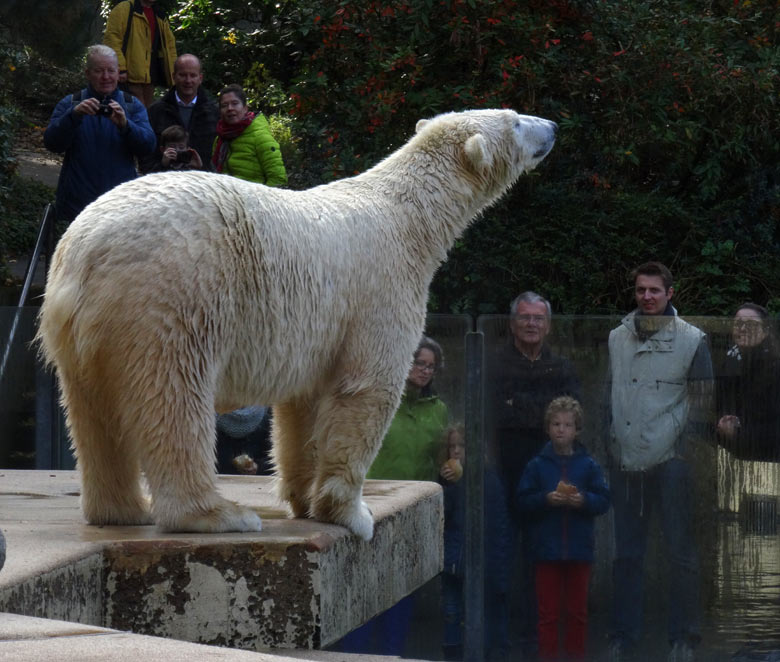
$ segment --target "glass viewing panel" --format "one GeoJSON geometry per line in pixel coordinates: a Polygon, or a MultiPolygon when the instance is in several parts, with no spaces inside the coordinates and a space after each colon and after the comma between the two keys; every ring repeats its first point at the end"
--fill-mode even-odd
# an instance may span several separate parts
{"type": "MultiPolygon", "coordinates": [[[[740,650],[747,655],[780,647],[780,537],[778,533],[778,505],[780,498],[780,354],[776,346],[777,324],[736,323],[730,318],[683,318],[706,333],[713,379],[694,379],[655,377],[655,389],[643,392],[636,409],[650,409],[676,389],[684,391],[690,408],[671,409],[663,418],[684,430],[689,443],[673,452],[674,457],[685,459],[690,512],[684,522],[663,522],[652,493],[657,486],[650,471],[624,475],[620,494],[615,494],[616,464],[611,443],[612,398],[624,395],[610,381],[609,333],[621,324],[621,316],[552,317],[539,362],[519,358],[508,316],[462,316],[430,315],[425,332],[442,346],[445,365],[434,373],[435,390],[447,407],[450,424],[465,423],[469,362],[464,338],[472,328],[483,335],[483,447],[487,464],[485,487],[486,588],[486,605],[482,620],[488,645],[500,639],[501,600],[506,600],[507,633],[513,659],[520,657],[523,645],[533,645],[536,620],[525,616],[536,602],[524,578],[523,550],[530,556],[535,552],[534,541],[520,524],[528,518],[518,514],[516,494],[509,494],[506,482],[520,479],[526,462],[547,439],[541,418],[547,405],[546,378],[574,385],[585,414],[579,440],[603,470],[611,488],[613,503],[632,495],[649,522],[644,562],[633,574],[642,578],[643,595],[631,596],[643,609],[639,659],[662,660],[669,654],[669,616],[688,601],[700,617],[698,659],[729,660],[740,650]],[[688,569],[682,578],[666,539],[679,533],[674,523],[690,528],[690,552],[681,563],[688,569]],[[496,528],[494,516],[499,507],[508,509],[509,528],[496,528]],[[718,422],[729,416],[733,434],[716,432],[718,422]],[[498,504],[495,478],[503,481],[504,504],[498,504]],[[692,604],[685,587],[697,592],[692,604]],[[689,559],[698,563],[698,577],[689,559]]],[[[38,367],[32,342],[37,308],[24,308],[16,322],[17,330],[0,383],[0,469],[69,468],[73,465],[57,408],[51,376],[38,367]]],[[[615,601],[612,583],[618,525],[614,507],[595,519],[594,551],[588,593],[588,660],[606,655],[615,601]]],[[[419,659],[443,659],[442,646],[454,630],[445,628],[444,606],[452,607],[453,593],[441,593],[446,580],[442,575],[418,591],[402,655],[419,659]]],[[[0,337],[4,349],[16,313],[14,308],[0,308],[0,337]]],[[[663,347],[654,347],[670,362],[674,353],[663,347]]],[[[517,320],[532,327],[547,320],[517,320]]],[[[676,494],[670,509],[684,501],[676,494]]]]}

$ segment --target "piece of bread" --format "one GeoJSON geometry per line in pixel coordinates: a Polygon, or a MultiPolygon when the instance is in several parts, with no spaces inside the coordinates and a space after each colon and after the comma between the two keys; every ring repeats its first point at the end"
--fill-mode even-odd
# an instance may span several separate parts
{"type": "Polygon", "coordinates": [[[241,454],[241,455],[234,457],[232,461],[233,466],[242,474],[255,474],[257,471],[257,466],[253,459],[248,454],[241,454]]]}
{"type": "Polygon", "coordinates": [[[458,459],[453,458],[446,461],[444,465],[451,469],[454,475],[452,480],[456,481],[462,477],[463,471],[463,467],[458,459]]]}
{"type": "Polygon", "coordinates": [[[564,481],[559,481],[559,482],[556,488],[557,492],[565,494],[577,494],[578,491],[577,487],[564,481]]]}

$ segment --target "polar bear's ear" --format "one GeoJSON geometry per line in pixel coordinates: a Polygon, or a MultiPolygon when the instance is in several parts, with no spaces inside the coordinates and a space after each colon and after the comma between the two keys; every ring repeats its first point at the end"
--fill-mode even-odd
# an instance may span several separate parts
{"type": "Polygon", "coordinates": [[[491,161],[487,148],[486,140],[482,134],[475,134],[468,139],[464,146],[465,152],[467,157],[476,170],[480,171],[488,167],[491,161]]]}
{"type": "Polygon", "coordinates": [[[417,122],[415,130],[415,133],[418,133],[431,121],[427,119],[422,119],[417,122]]]}

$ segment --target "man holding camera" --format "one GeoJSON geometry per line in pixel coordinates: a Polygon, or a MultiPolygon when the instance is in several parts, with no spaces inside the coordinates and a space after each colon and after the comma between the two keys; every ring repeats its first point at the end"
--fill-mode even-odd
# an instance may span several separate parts
{"type": "MultiPolygon", "coordinates": [[[[189,148],[197,152],[201,165],[194,165],[190,167],[201,169],[211,169],[211,155],[216,135],[216,128],[220,115],[216,101],[202,86],[203,77],[200,60],[194,54],[183,54],[176,59],[173,66],[173,78],[174,84],[162,98],[149,107],[149,117],[150,123],[158,139],[158,146],[163,146],[162,135],[165,130],[173,126],[181,126],[188,132],[189,148]]],[[[167,164],[162,163],[162,152],[158,151],[140,162],[139,166],[142,173],[167,169],[167,164]]]]}
{"type": "Polygon", "coordinates": [[[104,45],[94,45],[88,49],[86,61],[87,87],[62,99],[56,106],[44,135],[44,143],[48,150],[65,154],[58,182],[56,198],[57,221],[69,223],[91,202],[117,185],[136,177],[135,158],[144,157],[155,149],[156,140],[148,120],[146,109],[138,99],[118,89],[119,68],[114,50],[104,45]]]}

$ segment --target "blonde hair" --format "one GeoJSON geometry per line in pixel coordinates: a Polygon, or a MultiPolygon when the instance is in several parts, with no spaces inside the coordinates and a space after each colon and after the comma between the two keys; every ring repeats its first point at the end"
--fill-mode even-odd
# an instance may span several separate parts
{"type": "Polygon", "coordinates": [[[583,408],[577,400],[569,396],[561,396],[552,400],[547,407],[544,416],[544,428],[546,432],[551,420],[554,415],[561,413],[571,413],[574,415],[575,425],[577,432],[582,431],[584,416],[583,408]]]}
{"type": "Polygon", "coordinates": [[[451,435],[457,435],[460,437],[461,443],[465,445],[465,427],[463,423],[457,423],[449,426],[443,430],[440,440],[439,457],[439,464],[442,464],[449,459],[449,446],[451,435]]]}

